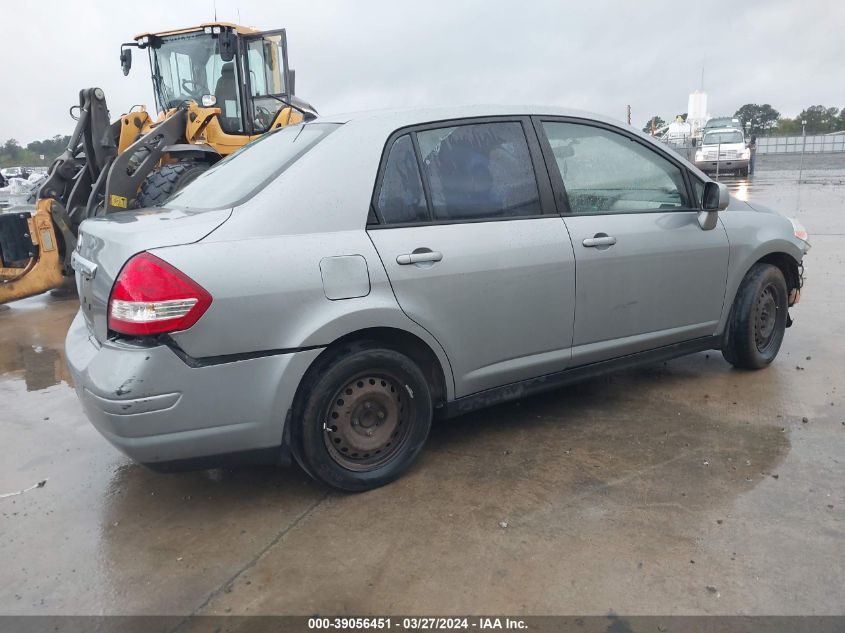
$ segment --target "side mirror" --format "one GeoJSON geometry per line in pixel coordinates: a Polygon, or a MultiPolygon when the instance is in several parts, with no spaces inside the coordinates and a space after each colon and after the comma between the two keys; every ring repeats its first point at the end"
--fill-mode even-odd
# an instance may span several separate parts
{"type": "Polygon", "coordinates": [[[295,69],[289,69],[288,74],[288,80],[289,84],[287,87],[287,92],[289,96],[295,95],[295,69]]]}
{"type": "Polygon", "coordinates": [[[125,49],[121,49],[120,56],[120,60],[121,66],[124,76],[128,76],[132,63],[132,54],[131,49],[127,48],[125,49]]]}
{"type": "Polygon", "coordinates": [[[729,192],[726,185],[712,181],[705,183],[702,205],[704,209],[698,213],[698,222],[702,230],[712,230],[717,226],[718,220],[718,212],[727,208],[730,198],[729,192]]]}
{"type": "Polygon", "coordinates": [[[218,42],[221,58],[223,62],[231,62],[234,58],[236,50],[236,37],[232,31],[224,29],[218,37],[218,42]]]}
{"type": "Polygon", "coordinates": [[[704,184],[703,207],[705,211],[719,211],[724,210],[728,207],[730,200],[730,195],[727,186],[721,183],[711,181],[704,184]]]}

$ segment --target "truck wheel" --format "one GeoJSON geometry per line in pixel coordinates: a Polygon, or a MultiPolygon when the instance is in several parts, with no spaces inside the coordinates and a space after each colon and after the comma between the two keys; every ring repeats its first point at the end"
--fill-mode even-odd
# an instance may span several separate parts
{"type": "Polygon", "coordinates": [[[779,351],[783,338],[787,321],[788,299],[786,282],[782,273],[777,267],[769,264],[757,263],[748,272],[740,285],[728,320],[726,336],[722,351],[725,359],[736,367],[748,369],[762,369],[773,361],[779,351]]]}
{"type": "Polygon", "coordinates": [[[318,362],[305,377],[293,410],[291,436],[294,455],[306,471],[317,479],[333,487],[348,491],[364,491],[384,485],[400,477],[414,462],[426,441],[432,423],[432,402],[428,384],[420,368],[404,354],[381,347],[375,342],[360,342],[345,347],[336,354],[318,362]]]}
{"type": "Polygon", "coordinates": [[[138,197],[138,203],[141,208],[160,207],[173,194],[195,179],[210,167],[208,163],[192,161],[182,161],[175,163],[167,164],[157,168],[148,175],[142,184],[138,197]]]}

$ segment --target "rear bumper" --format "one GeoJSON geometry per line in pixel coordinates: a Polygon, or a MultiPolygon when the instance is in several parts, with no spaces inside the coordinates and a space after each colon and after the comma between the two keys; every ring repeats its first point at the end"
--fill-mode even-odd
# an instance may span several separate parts
{"type": "Polygon", "coordinates": [[[749,166],[749,159],[733,159],[729,160],[725,159],[724,160],[714,161],[695,161],[695,165],[701,170],[708,173],[717,171],[717,164],[719,172],[729,172],[743,170],[749,166]]]}
{"type": "MultiPolygon", "coordinates": [[[[132,459],[145,464],[162,465],[281,447],[286,416],[302,376],[321,350],[311,350],[191,368],[165,345],[147,347],[118,341],[101,344],[93,340],[80,312],[74,320],[66,337],[66,356],[78,396],[90,421],[107,440],[132,459]]],[[[202,459],[206,465],[214,460],[202,459]]]]}

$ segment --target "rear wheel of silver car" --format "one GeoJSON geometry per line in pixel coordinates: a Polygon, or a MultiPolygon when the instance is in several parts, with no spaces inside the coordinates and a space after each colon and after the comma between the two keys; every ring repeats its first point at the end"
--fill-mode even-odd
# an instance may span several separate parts
{"type": "Polygon", "coordinates": [[[318,361],[305,378],[294,412],[292,431],[293,448],[298,461],[314,477],[334,487],[349,491],[363,491],[389,483],[403,474],[415,460],[427,439],[432,419],[432,405],[429,387],[421,370],[410,358],[397,351],[380,347],[375,343],[355,343],[318,361]]]}
{"type": "Polygon", "coordinates": [[[782,272],[774,265],[759,263],[753,266],[741,283],[728,322],[726,336],[722,351],[725,359],[736,367],[748,369],[760,369],[771,363],[777,355],[782,343],[787,321],[788,301],[787,286],[782,272]]]}

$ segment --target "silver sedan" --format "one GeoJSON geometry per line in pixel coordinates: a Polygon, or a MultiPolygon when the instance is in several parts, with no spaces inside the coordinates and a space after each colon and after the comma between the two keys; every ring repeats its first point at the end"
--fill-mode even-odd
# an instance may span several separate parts
{"type": "Polygon", "coordinates": [[[725,187],[634,129],[595,115],[553,108],[496,106],[383,112],[324,118],[271,132],[208,170],[158,209],[130,211],[85,221],[73,263],[82,307],[66,338],[67,358],[87,417],[109,441],[137,461],[162,470],[248,460],[297,461],[314,477],[344,490],[363,490],[389,483],[409,468],[424,446],[432,420],[540,392],[607,371],[716,348],[737,368],[762,369],[775,359],[800,291],[808,234],[798,223],[759,206],[730,199],[725,187]]]}

